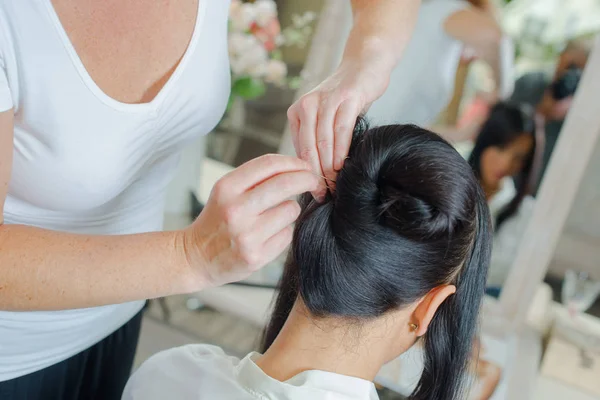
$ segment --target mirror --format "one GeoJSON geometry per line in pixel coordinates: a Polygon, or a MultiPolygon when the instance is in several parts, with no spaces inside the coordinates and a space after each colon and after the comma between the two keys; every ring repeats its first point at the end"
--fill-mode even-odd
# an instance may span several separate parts
{"type": "Polygon", "coordinates": [[[568,307],[569,301],[568,297],[574,297],[579,296],[583,302],[580,307],[575,307],[577,312],[585,312],[600,318],[600,302],[597,298],[598,292],[593,284],[587,288],[582,286],[579,293],[565,293],[565,288],[568,284],[567,276],[577,273],[581,280],[585,277],[592,282],[600,282],[600,177],[598,173],[600,169],[600,143],[597,143],[591,160],[575,198],[574,204],[569,214],[547,273],[545,281],[553,288],[555,301],[561,302],[568,307]]]}
{"type": "MultiPolygon", "coordinates": [[[[499,6],[498,13],[506,37],[512,37],[512,46],[507,40],[491,41],[486,48],[492,49],[499,58],[480,55],[468,40],[459,40],[449,21],[464,9],[443,10],[439,2],[423,2],[413,37],[399,65],[394,71],[389,88],[383,96],[372,105],[367,115],[373,124],[392,123],[414,123],[430,127],[453,143],[461,154],[467,159],[478,176],[486,193],[496,229],[493,254],[488,283],[488,295],[498,297],[514,263],[515,255],[536,203],[535,198],[571,105],[593,44],[594,35],[600,28],[600,17],[594,22],[590,15],[600,16],[600,8],[583,2],[572,2],[566,10],[549,3],[515,0],[499,6]],[[443,26],[443,30],[431,28],[443,26]]],[[[552,284],[556,296],[560,296],[560,285],[552,284]]],[[[482,2],[470,2],[472,7],[481,8],[482,2]]]]}

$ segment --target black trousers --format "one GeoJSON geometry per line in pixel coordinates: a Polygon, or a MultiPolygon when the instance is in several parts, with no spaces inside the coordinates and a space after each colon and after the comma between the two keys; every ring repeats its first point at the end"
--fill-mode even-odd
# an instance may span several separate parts
{"type": "Polygon", "coordinates": [[[0,382],[0,400],[120,400],[125,385],[130,375],[138,341],[142,317],[142,311],[112,334],[97,344],[66,360],[36,372],[4,382],[0,382]]]}

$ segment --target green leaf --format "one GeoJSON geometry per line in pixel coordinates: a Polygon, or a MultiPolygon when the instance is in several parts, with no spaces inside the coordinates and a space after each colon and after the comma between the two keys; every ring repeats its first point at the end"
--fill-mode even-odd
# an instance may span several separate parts
{"type": "Polygon", "coordinates": [[[233,84],[232,89],[232,94],[239,96],[246,99],[251,99],[259,97],[263,95],[266,91],[266,86],[264,82],[250,77],[245,77],[236,80],[233,84]]]}
{"type": "Polygon", "coordinates": [[[281,50],[277,49],[271,52],[271,58],[277,60],[282,60],[282,54],[281,50]]]}
{"type": "Polygon", "coordinates": [[[226,108],[225,113],[226,114],[230,111],[231,107],[234,102],[236,96],[232,93],[230,93],[230,94],[226,108]]]}
{"type": "Polygon", "coordinates": [[[287,84],[290,89],[297,90],[300,86],[302,82],[302,78],[299,76],[295,76],[297,77],[293,77],[289,78],[287,84]]]}

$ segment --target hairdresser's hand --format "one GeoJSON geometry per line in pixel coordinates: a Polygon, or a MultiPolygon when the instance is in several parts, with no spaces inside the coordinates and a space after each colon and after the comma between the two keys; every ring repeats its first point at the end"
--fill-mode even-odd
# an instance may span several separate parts
{"type": "Polygon", "coordinates": [[[327,178],[327,183],[323,179],[317,191],[313,192],[314,197],[321,200],[326,193],[326,184],[331,187],[337,173],[342,167],[349,150],[354,126],[358,115],[367,109],[370,104],[385,92],[389,79],[389,72],[381,70],[377,63],[368,60],[364,62],[354,61],[347,61],[341,64],[337,71],[313,90],[302,97],[288,109],[288,113],[294,146],[298,156],[309,163],[315,172],[327,178]]]}
{"type": "Polygon", "coordinates": [[[285,250],[292,238],[292,226],[299,214],[300,208],[297,202],[289,199],[302,193],[316,190],[320,181],[310,170],[310,166],[299,158],[277,155],[267,155],[248,162],[225,176],[217,182],[204,209],[196,221],[183,232],[184,253],[192,274],[192,278],[197,284],[198,289],[220,285],[243,279],[273,260],[285,250]]]}

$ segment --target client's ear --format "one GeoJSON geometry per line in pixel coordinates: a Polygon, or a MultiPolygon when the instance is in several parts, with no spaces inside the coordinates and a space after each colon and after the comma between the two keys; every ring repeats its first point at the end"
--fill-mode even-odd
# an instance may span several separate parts
{"type": "Polygon", "coordinates": [[[427,331],[429,325],[439,307],[448,297],[456,292],[456,287],[453,285],[442,285],[433,289],[423,297],[413,312],[413,317],[416,322],[414,322],[417,326],[415,332],[418,337],[423,336],[427,331]]]}

